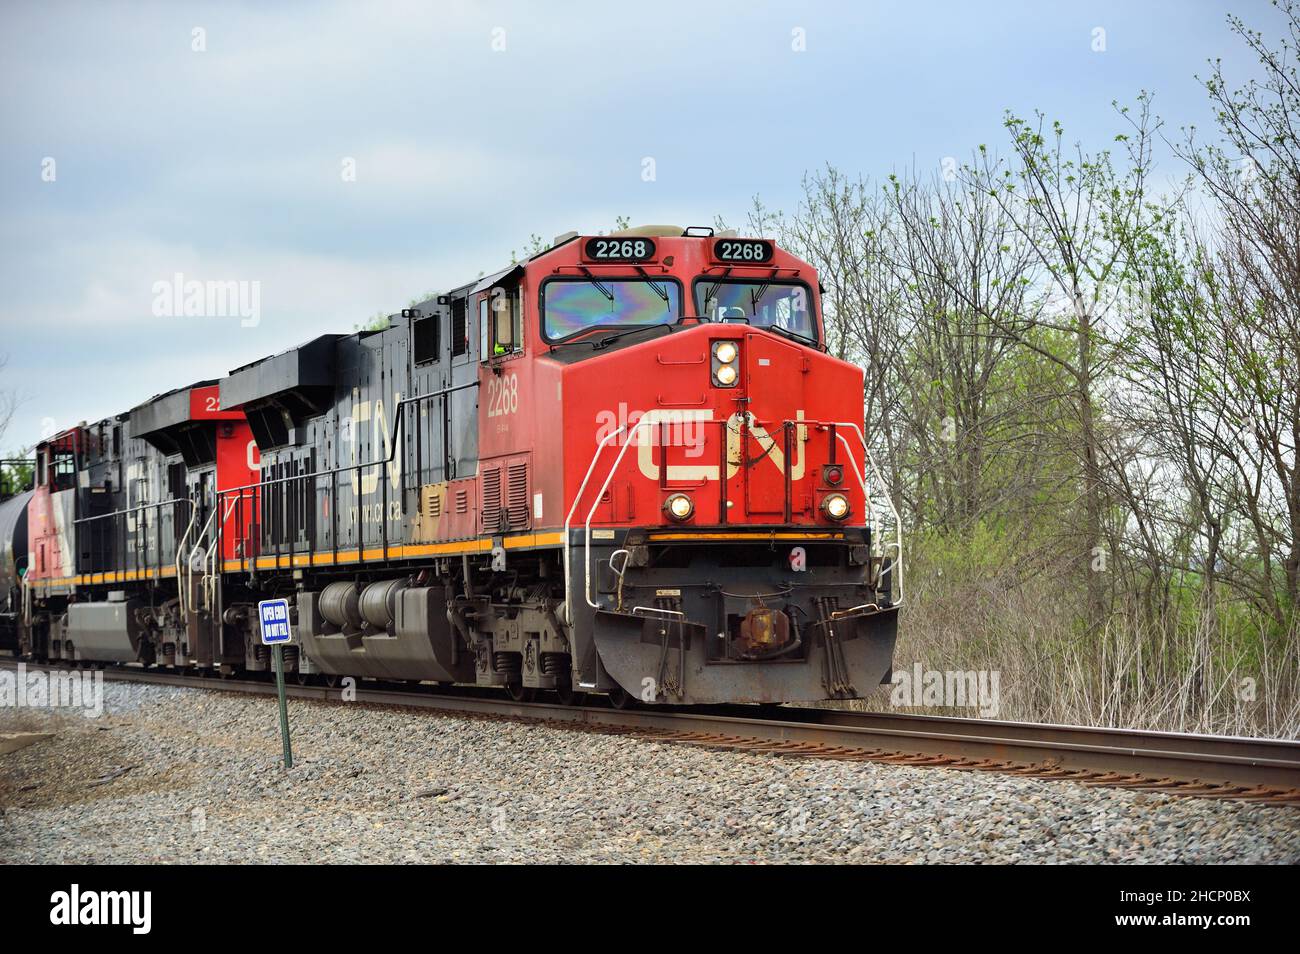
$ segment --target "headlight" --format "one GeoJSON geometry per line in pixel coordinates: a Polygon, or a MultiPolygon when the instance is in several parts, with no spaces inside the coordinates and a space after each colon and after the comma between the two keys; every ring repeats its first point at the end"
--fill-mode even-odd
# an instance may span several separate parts
{"type": "Polygon", "coordinates": [[[738,371],[736,364],[739,354],[739,347],[737,342],[726,340],[713,342],[711,366],[713,385],[721,387],[734,387],[738,380],[738,371]]]}
{"type": "Polygon", "coordinates": [[[674,520],[683,521],[689,518],[693,512],[693,503],[690,497],[684,494],[673,494],[666,499],[664,506],[665,513],[674,520]]]}
{"type": "Polygon", "coordinates": [[[849,517],[850,507],[848,499],[842,494],[834,493],[828,495],[823,499],[821,507],[826,516],[833,520],[840,521],[849,517]]]}

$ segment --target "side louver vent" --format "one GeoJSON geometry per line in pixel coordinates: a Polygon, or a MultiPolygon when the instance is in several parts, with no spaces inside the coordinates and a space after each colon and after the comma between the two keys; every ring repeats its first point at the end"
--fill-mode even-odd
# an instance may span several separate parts
{"type": "Polygon", "coordinates": [[[502,476],[500,466],[485,467],[482,473],[481,509],[482,533],[496,533],[502,529],[502,476]]]}
{"type": "Polygon", "coordinates": [[[442,516],[444,503],[443,494],[438,486],[431,485],[424,487],[421,511],[423,515],[436,518],[442,516]]]}
{"type": "Polygon", "coordinates": [[[508,529],[515,530],[526,528],[529,522],[529,510],[528,465],[526,461],[519,461],[508,465],[508,529]]]}

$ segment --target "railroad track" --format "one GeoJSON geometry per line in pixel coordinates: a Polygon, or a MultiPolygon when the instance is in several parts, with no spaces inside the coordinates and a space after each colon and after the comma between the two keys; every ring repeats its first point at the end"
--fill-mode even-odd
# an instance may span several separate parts
{"type": "MultiPolygon", "coordinates": [[[[619,710],[596,704],[572,706],[546,702],[516,702],[473,688],[396,687],[362,681],[357,684],[354,703],[424,709],[459,715],[560,725],[579,730],[626,734],[662,742],[793,757],[864,761],[1002,773],[1146,791],[1300,807],[1300,742],[1294,741],[1054,725],[815,708],[735,706],[679,709],[648,708],[619,710]]],[[[105,679],[255,694],[275,694],[274,684],[263,679],[225,679],[127,667],[104,669],[105,679]]],[[[341,690],[318,686],[288,685],[290,697],[340,705],[341,690]]],[[[0,660],[0,667],[16,668],[17,660],[0,660]]]]}

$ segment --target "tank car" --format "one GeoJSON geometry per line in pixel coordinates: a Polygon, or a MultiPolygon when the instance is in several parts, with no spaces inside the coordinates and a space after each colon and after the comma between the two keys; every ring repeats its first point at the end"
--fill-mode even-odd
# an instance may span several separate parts
{"type": "Polygon", "coordinates": [[[23,577],[27,571],[28,543],[27,509],[33,494],[30,489],[13,494],[0,502],[0,651],[17,652],[19,645],[19,626],[23,604],[23,577]]]}

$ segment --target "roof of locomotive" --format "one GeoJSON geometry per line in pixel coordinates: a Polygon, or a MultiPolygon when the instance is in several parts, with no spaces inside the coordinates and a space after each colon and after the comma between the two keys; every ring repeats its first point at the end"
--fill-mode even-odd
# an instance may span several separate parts
{"type": "Polygon", "coordinates": [[[195,389],[217,385],[217,379],[200,381],[153,396],[130,410],[128,414],[132,436],[139,437],[187,422],[191,419],[190,393],[195,389]]]}
{"type": "Polygon", "coordinates": [[[270,360],[308,348],[324,340],[337,340],[347,335],[336,333],[328,333],[320,335],[278,352],[255,359],[245,364],[229,370],[226,378],[270,360]]]}
{"type": "Polygon", "coordinates": [[[334,344],[346,335],[325,333],[298,346],[233,369],[220,383],[220,405],[222,410],[230,410],[286,392],[314,388],[333,388],[336,361],[334,344]]]}

